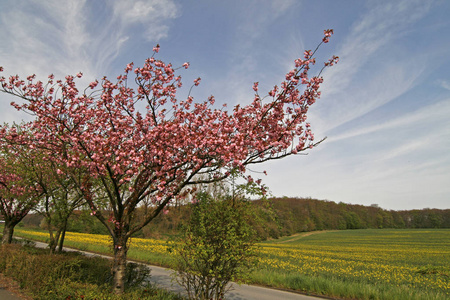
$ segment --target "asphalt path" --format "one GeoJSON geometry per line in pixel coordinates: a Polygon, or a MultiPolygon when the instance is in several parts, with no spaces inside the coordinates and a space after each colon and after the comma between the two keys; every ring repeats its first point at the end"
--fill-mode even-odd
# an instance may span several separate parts
{"type": "MultiPolygon", "coordinates": [[[[225,298],[228,300],[304,300],[312,300],[323,299],[325,298],[314,297],[292,292],[274,289],[251,285],[231,283],[231,289],[226,293],[225,298]]],[[[156,286],[182,295],[186,295],[185,290],[173,280],[171,274],[175,271],[165,268],[146,264],[151,270],[150,282],[156,286]]],[[[64,246],[64,251],[69,251],[80,252],[87,256],[98,256],[111,259],[111,257],[107,256],[65,247],[64,246]]],[[[47,243],[35,242],[37,248],[47,248],[47,243]]],[[[0,293],[0,299],[3,299],[1,292],[0,293]]]]}
{"type": "Polygon", "coordinates": [[[23,299],[16,295],[4,288],[0,286],[0,299],[3,300],[20,300],[23,299]]]}

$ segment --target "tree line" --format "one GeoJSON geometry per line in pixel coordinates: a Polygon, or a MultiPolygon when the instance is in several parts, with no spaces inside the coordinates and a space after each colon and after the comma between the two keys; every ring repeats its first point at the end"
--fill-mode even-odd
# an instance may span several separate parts
{"type": "MultiPolygon", "coordinates": [[[[450,228],[450,209],[429,209],[431,208],[398,211],[383,209],[374,204],[369,206],[350,204],[307,198],[296,198],[283,197],[249,201],[248,209],[251,215],[250,222],[259,240],[263,240],[305,232],[320,230],[374,229],[392,228],[397,229],[432,228],[450,228]]],[[[181,228],[185,226],[191,215],[192,204],[172,206],[168,214],[161,214],[150,224],[137,233],[136,237],[165,239],[180,234],[181,228]]],[[[67,227],[69,231],[99,234],[108,234],[105,228],[90,214],[90,210],[76,210],[69,219],[67,227]]],[[[23,221],[24,226],[37,226],[46,227],[46,222],[42,215],[30,214],[23,221]]]]}
{"type": "Polygon", "coordinates": [[[307,198],[292,198],[285,197],[281,198],[273,198],[265,201],[261,200],[255,201],[255,205],[259,207],[260,214],[265,218],[264,230],[261,228],[257,229],[261,236],[275,238],[300,232],[320,230],[372,229],[395,228],[399,229],[414,228],[450,228],[450,209],[440,210],[441,209],[404,210],[398,211],[382,209],[375,204],[368,206],[350,204],[307,198]]]}
{"type": "MultiPolygon", "coordinates": [[[[392,228],[397,229],[428,228],[450,228],[450,209],[442,210],[438,209],[406,210],[397,211],[384,209],[375,204],[367,206],[307,198],[281,197],[249,201],[252,216],[250,222],[256,233],[259,240],[263,240],[291,235],[296,233],[323,230],[372,229],[392,228]]],[[[177,234],[184,222],[189,218],[190,210],[189,206],[176,207],[177,212],[173,214],[161,215],[147,228],[139,233],[143,237],[163,238],[167,236],[177,234]]]]}

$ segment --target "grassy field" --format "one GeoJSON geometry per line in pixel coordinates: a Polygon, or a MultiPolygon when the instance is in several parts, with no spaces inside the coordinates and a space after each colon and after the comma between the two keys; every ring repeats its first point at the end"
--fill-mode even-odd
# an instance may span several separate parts
{"type": "MultiPolygon", "coordinates": [[[[450,299],[450,230],[445,229],[435,230],[357,230],[305,233],[258,244],[259,250],[259,264],[249,275],[248,282],[280,288],[292,289],[314,294],[325,295],[345,299],[450,299]]],[[[167,250],[167,241],[133,238],[130,245],[129,258],[160,265],[170,266],[172,259],[167,250]]],[[[65,246],[102,253],[112,253],[109,236],[73,233],[67,233],[65,246]]],[[[14,234],[32,239],[44,241],[49,237],[47,233],[18,227],[14,234]]]]}
{"type": "Polygon", "coordinates": [[[348,230],[350,231],[320,232],[288,237],[261,244],[259,266],[252,276],[254,282],[280,287],[285,287],[340,297],[359,299],[450,299],[450,230],[348,230]]]}

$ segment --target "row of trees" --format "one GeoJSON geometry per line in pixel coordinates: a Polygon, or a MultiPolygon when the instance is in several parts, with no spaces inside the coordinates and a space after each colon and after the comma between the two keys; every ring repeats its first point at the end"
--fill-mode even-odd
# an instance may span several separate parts
{"type": "MultiPolygon", "coordinates": [[[[315,63],[314,56],[322,43],[327,43],[333,30],[325,30],[325,35],[315,51],[304,51],[304,56],[296,60],[294,69],[287,73],[284,81],[270,90],[266,96],[259,96],[257,82],[253,87],[255,95],[250,105],[236,105],[232,111],[213,108],[215,100],[211,95],[206,102],[195,103],[191,94],[180,100],[175,93],[183,84],[173,65],[154,58],[160,47],[155,47],[153,56],[147,59],[142,67],[134,68],[132,63],[127,65],[124,73],[113,82],[106,77],[92,82],[84,89],[77,89],[76,80],[82,77],[82,72],[58,81],[51,74],[45,82],[36,80],[34,74],[23,80],[18,76],[0,77],[1,92],[22,99],[21,104],[12,102],[14,107],[35,117],[33,121],[24,124],[0,127],[1,163],[6,166],[2,171],[0,195],[5,222],[15,214],[20,217],[30,210],[17,214],[13,212],[29,201],[34,204],[39,203],[50,215],[49,224],[58,224],[62,230],[55,233],[55,239],[64,235],[64,218],[83,200],[94,215],[105,227],[112,237],[114,253],[113,275],[115,292],[124,292],[124,278],[130,237],[148,224],[176,199],[182,199],[194,192],[197,186],[220,181],[236,173],[244,174],[248,166],[293,155],[316,146],[310,126],[306,121],[308,109],[320,96],[319,87],[323,80],[320,75],[323,69],[337,62],[338,58],[334,56],[321,68],[317,76],[309,76],[310,69],[315,63]],[[145,206],[145,214],[136,219],[136,210],[145,206]],[[20,159],[24,167],[16,168],[15,158],[20,159]],[[134,81],[128,81],[129,74],[134,72],[134,81]],[[66,210],[61,216],[52,212],[66,210]],[[58,204],[63,203],[63,210],[58,204]]],[[[194,81],[195,86],[201,82],[199,78],[194,81]]],[[[186,63],[181,68],[188,68],[190,64],[186,63]]],[[[254,182],[249,175],[247,181],[254,182]]]]}
{"type": "Polygon", "coordinates": [[[254,223],[255,228],[261,238],[275,238],[300,232],[322,230],[368,229],[397,228],[401,229],[408,228],[450,228],[450,210],[429,209],[397,211],[383,209],[375,205],[367,206],[342,203],[304,198],[285,198],[273,198],[266,201],[255,201],[260,221],[254,223]]]}
{"type": "MultiPolygon", "coordinates": [[[[441,210],[437,209],[406,210],[400,211],[386,210],[375,205],[367,206],[304,198],[292,198],[284,197],[250,201],[247,207],[252,215],[248,219],[259,240],[264,240],[270,238],[276,238],[301,232],[320,230],[373,229],[393,228],[400,229],[425,228],[450,228],[450,209],[441,210]]],[[[165,238],[172,236],[179,235],[192,213],[192,205],[170,206],[171,213],[159,215],[153,222],[138,232],[136,236],[144,238],[165,238]]],[[[106,230],[95,218],[90,215],[90,210],[76,210],[69,220],[69,231],[107,234],[106,230]]],[[[28,215],[23,222],[27,226],[45,226],[45,219],[36,215],[28,215]]],[[[138,209],[137,218],[141,214],[138,209]]]]}

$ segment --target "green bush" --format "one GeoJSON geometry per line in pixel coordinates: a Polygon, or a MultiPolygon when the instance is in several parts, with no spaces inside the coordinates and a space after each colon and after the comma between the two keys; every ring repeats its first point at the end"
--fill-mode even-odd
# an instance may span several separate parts
{"type": "Polygon", "coordinates": [[[248,222],[250,213],[247,202],[230,199],[216,200],[206,193],[199,193],[198,202],[194,205],[191,217],[184,234],[181,245],[175,249],[177,262],[177,282],[185,288],[190,299],[223,299],[223,295],[227,292],[229,282],[244,277],[250,267],[254,265],[254,248],[255,236],[254,231],[248,222]]]}

